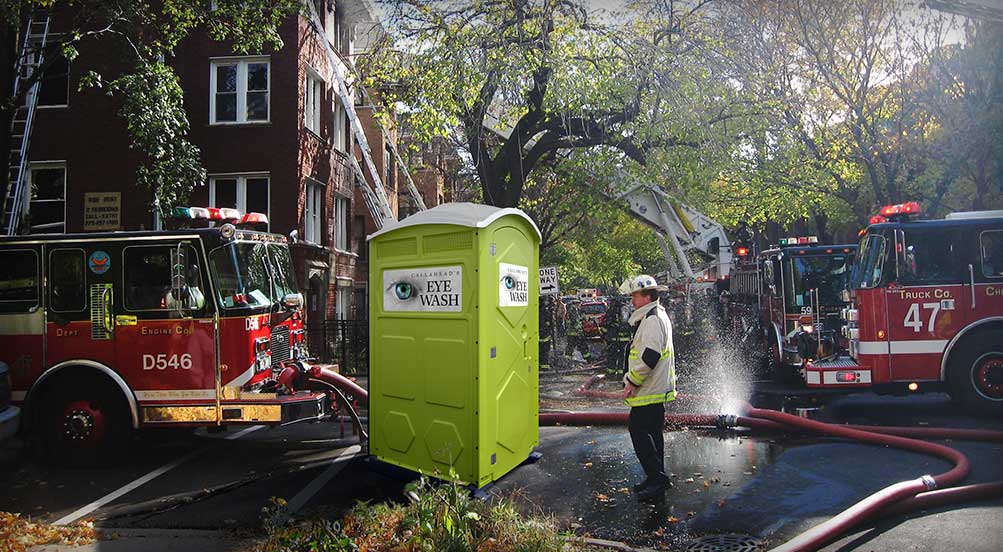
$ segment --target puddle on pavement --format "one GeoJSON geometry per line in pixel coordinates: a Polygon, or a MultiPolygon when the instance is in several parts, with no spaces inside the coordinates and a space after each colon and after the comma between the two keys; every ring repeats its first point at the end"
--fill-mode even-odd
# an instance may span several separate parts
{"type": "Polygon", "coordinates": [[[630,488],[643,479],[643,472],[634,454],[626,428],[541,428],[541,446],[544,456],[536,465],[521,467],[498,483],[495,490],[502,494],[518,491],[519,500],[531,502],[535,508],[555,516],[562,524],[578,533],[641,545],[679,544],[689,540],[688,530],[689,520],[709,508],[720,508],[763,467],[772,463],[785,450],[785,446],[765,438],[753,438],[733,433],[718,434],[712,431],[679,431],[666,433],[666,468],[673,476],[674,487],[668,490],[662,500],[640,502],[630,488]]]}

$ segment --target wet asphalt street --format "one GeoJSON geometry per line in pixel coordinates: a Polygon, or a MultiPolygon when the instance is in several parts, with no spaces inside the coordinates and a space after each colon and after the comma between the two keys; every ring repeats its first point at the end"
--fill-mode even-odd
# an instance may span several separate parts
{"type": "MultiPolygon", "coordinates": [[[[673,475],[674,487],[659,501],[640,503],[628,489],[642,477],[625,428],[541,427],[541,460],[518,468],[491,488],[490,493],[514,498],[527,510],[555,516],[563,526],[582,534],[657,548],[686,550],[698,537],[726,533],[762,547],[779,544],[888,484],[949,469],[946,462],[910,452],[816,437],[736,431],[674,431],[666,434],[667,468],[673,475]]],[[[5,444],[0,455],[0,508],[52,522],[91,518],[104,528],[211,529],[252,536],[260,533],[262,510],[273,496],[292,501],[301,516],[313,512],[336,517],[359,500],[401,500],[404,481],[373,469],[335,424],[312,424],[279,429],[235,430],[214,434],[169,431],[146,435],[126,463],[82,470],[35,464],[16,442],[5,444]]],[[[826,550],[1003,550],[1003,499],[990,501],[877,521],[829,546],[826,550]]],[[[1003,428],[1001,420],[965,416],[940,395],[900,398],[860,394],[837,399],[810,415],[821,420],[865,424],[1003,428]]],[[[582,373],[561,377],[545,376],[541,381],[542,408],[623,408],[609,401],[584,402],[569,393],[583,378],[582,373]]],[[[1003,479],[1002,443],[952,442],[972,460],[973,470],[966,483],[1003,479]]],[[[681,401],[671,407],[676,412],[717,413],[719,404],[681,401]]]]}

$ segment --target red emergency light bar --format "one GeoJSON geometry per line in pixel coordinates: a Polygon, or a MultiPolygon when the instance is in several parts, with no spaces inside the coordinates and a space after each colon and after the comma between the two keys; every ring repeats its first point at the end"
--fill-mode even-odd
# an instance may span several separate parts
{"type": "Polygon", "coordinates": [[[743,246],[741,246],[736,249],[736,255],[740,257],[744,257],[748,255],[748,248],[743,246]]]}
{"type": "Polygon", "coordinates": [[[267,216],[265,214],[254,212],[249,212],[243,216],[240,220],[239,224],[243,225],[246,224],[267,224],[268,222],[267,216]]]}
{"type": "Polygon", "coordinates": [[[235,222],[241,219],[241,215],[238,210],[231,208],[218,208],[210,207],[208,210],[210,220],[216,221],[235,222]]]}
{"type": "Polygon", "coordinates": [[[869,224],[879,224],[884,223],[889,221],[886,217],[879,215],[873,215],[869,220],[869,224]]]}
{"type": "Polygon", "coordinates": [[[922,211],[918,202],[909,202],[895,205],[887,205],[881,208],[880,215],[884,217],[889,217],[905,215],[913,215],[920,214],[922,211]]]}

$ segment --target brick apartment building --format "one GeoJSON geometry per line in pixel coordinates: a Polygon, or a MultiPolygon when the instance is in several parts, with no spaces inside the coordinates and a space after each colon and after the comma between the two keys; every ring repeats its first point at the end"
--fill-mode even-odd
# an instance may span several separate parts
{"type": "MultiPolygon", "coordinates": [[[[300,284],[308,303],[307,321],[365,318],[367,294],[366,234],[376,229],[356,186],[348,156],[359,155],[344,108],[336,94],[334,72],[322,42],[327,40],[338,54],[343,72],[365,41],[355,35],[374,29],[376,17],[367,0],[312,0],[324,26],[319,30],[304,16],[291,17],[279,29],[285,48],[237,56],[229,45],[195,32],[179,46],[171,63],[180,77],[191,130],[189,139],[200,148],[209,180],[193,192],[189,204],[267,213],[271,232],[288,234],[295,229],[299,239],[292,247],[300,284]]],[[[131,152],[124,121],[117,115],[118,101],[97,89],[78,90],[79,78],[91,69],[114,74],[117,60],[102,52],[100,43],[82,46],[79,62],[58,64],[47,72],[40,95],[31,137],[26,232],[74,232],[154,229],[151,194],[136,186],[137,157],[131,152]],[[112,216],[94,217],[87,205],[118,206],[112,216]]],[[[396,213],[401,177],[395,169],[386,145],[395,138],[375,124],[367,108],[358,108],[376,164],[396,213]]],[[[443,194],[433,185],[423,185],[429,207],[439,203],[443,194]]],[[[51,20],[49,38],[57,41],[61,21],[57,13],[51,20]]]]}

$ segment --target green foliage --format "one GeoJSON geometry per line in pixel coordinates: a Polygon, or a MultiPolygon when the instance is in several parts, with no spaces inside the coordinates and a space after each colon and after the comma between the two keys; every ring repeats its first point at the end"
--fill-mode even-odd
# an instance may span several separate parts
{"type": "Polygon", "coordinates": [[[512,501],[501,499],[485,501],[471,499],[468,489],[457,482],[436,484],[424,477],[406,486],[405,493],[410,500],[406,505],[358,503],[345,517],[344,524],[319,520],[288,524],[284,501],[275,499],[263,511],[265,515],[264,527],[269,539],[259,548],[259,552],[326,551],[362,550],[372,552],[392,551],[435,552],[464,552],[471,551],[494,552],[522,551],[531,552],[556,552],[566,550],[573,538],[556,530],[553,519],[523,516],[512,501]]]}
{"type": "MultiPolygon", "coordinates": [[[[184,109],[182,91],[170,61],[178,45],[192,33],[205,31],[213,40],[229,42],[235,53],[259,52],[284,46],[278,31],[281,24],[300,10],[303,4],[297,0],[142,0],[117,1],[95,0],[27,0],[0,4],[0,24],[16,29],[23,14],[38,7],[60,10],[60,34],[52,38],[58,41],[63,57],[87,67],[107,66],[107,58],[122,60],[127,70],[115,74],[86,71],[81,81],[81,88],[100,87],[121,99],[119,113],[126,121],[133,149],[142,154],[142,163],[137,172],[137,184],[153,191],[163,211],[184,200],[193,187],[205,182],[205,171],[201,166],[199,150],[186,139],[190,128],[184,109]],[[91,60],[80,52],[99,52],[100,59],[91,60]]],[[[10,98],[5,104],[13,105],[20,99],[10,98]]]]}

